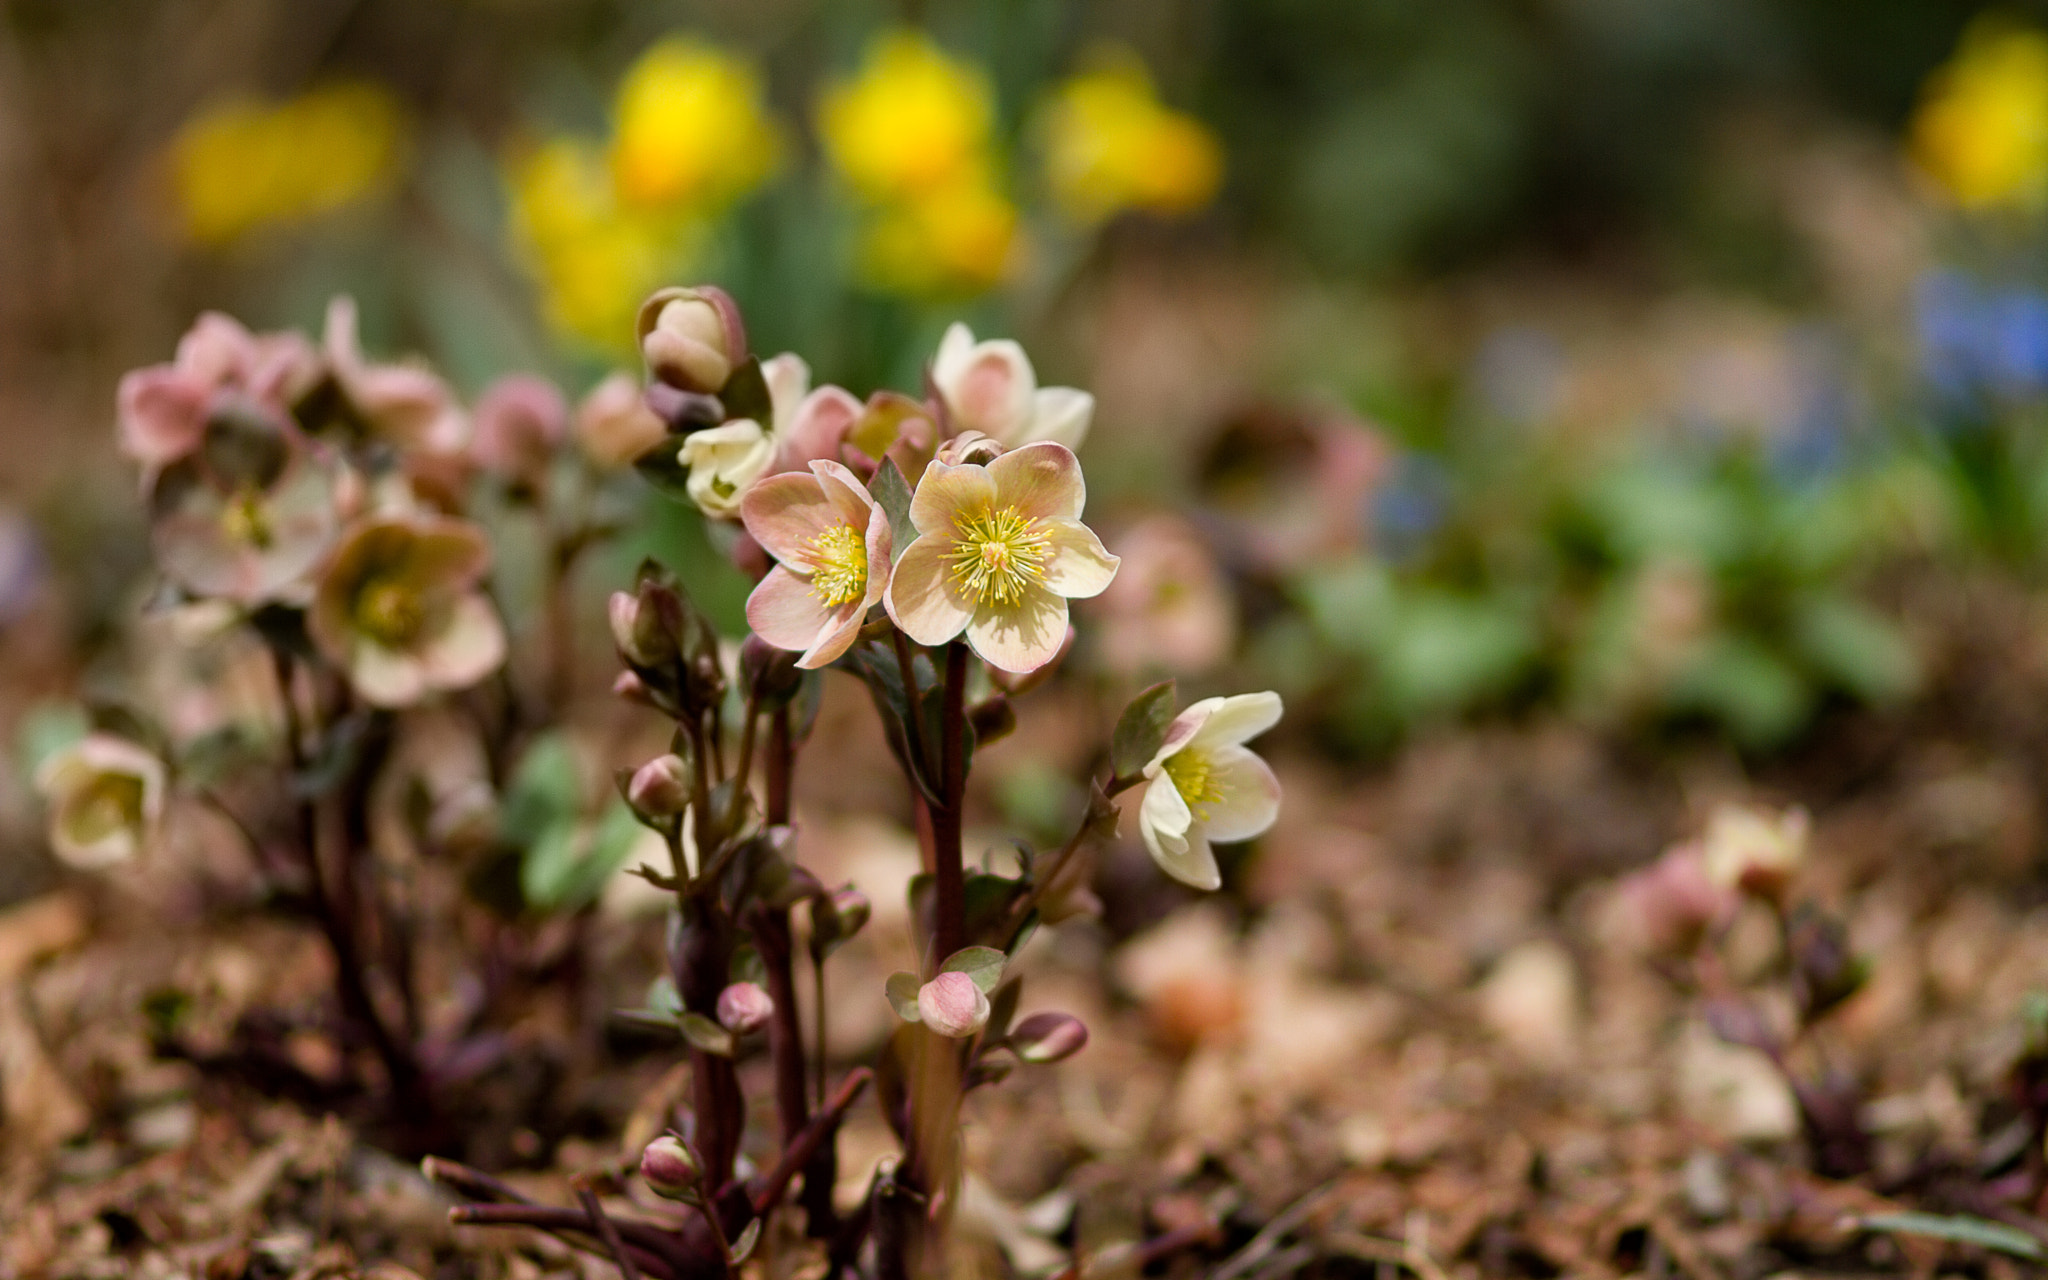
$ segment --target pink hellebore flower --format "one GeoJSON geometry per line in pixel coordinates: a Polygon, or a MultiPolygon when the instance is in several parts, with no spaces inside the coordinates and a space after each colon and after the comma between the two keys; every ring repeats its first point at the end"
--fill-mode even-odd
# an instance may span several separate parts
{"type": "Polygon", "coordinates": [[[231,317],[214,311],[202,314],[179,343],[174,361],[131,371],[120,380],[117,399],[121,450],[150,469],[164,466],[198,447],[219,395],[230,391],[279,411],[285,410],[319,379],[320,358],[305,337],[292,331],[256,336],[231,317]]]}
{"type": "Polygon", "coordinates": [[[967,326],[956,322],[947,329],[932,365],[931,376],[950,413],[954,429],[980,431],[1010,449],[1042,440],[1078,448],[1090,427],[1095,403],[1091,393],[1067,387],[1038,388],[1032,364],[1020,345],[1010,340],[976,341],[967,326]]]}
{"type": "Polygon", "coordinates": [[[470,423],[450,387],[438,376],[424,368],[402,363],[372,364],[363,359],[358,338],[357,310],[352,297],[340,296],[332,300],[327,311],[323,342],[336,383],[374,433],[400,446],[436,454],[457,454],[469,440],[470,423]]]}
{"type": "Polygon", "coordinates": [[[850,470],[840,463],[817,459],[805,473],[790,472],[764,478],[747,492],[741,514],[749,534],[779,561],[749,596],[746,609],[749,625],[775,647],[802,653],[797,665],[807,669],[829,665],[851,646],[870,607],[883,597],[891,577],[892,538],[887,516],[850,470]]]}
{"type": "Polygon", "coordinates": [[[476,403],[470,453],[478,464],[499,475],[532,483],[544,481],[555,452],[568,432],[568,406],[560,390],[549,380],[530,374],[512,374],[498,380],[485,390],[476,403]]]}
{"type": "Polygon", "coordinates": [[[1267,764],[1241,744],[1276,725],[1283,711],[1277,693],[1263,693],[1203,699],[1183,710],[1169,726],[1163,745],[1142,771],[1149,783],[1140,804],[1140,834],[1154,861],[1169,875],[1198,889],[1215,890],[1221,882],[1210,841],[1243,841],[1264,833],[1277,818],[1281,795],[1279,783],[1267,764]]]}
{"type": "Polygon", "coordinates": [[[1733,917],[1737,903],[1735,889],[1717,883],[1709,876],[1703,846],[1698,840],[1671,846],[1656,861],[1623,877],[1618,890],[1624,905],[1626,923],[1634,941],[1647,953],[1679,960],[1691,955],[1714,929],[1733,917]]]}
{"type": "Polygon", "coordinates": [[[68,864],[86,870],[105,868],[127,860],[137,853],[162,815],[166,782],[166,768],[154,755],[128,740],[103,733],[93,733],[46,759],[36,772],[34,783],[49,803],[49,832],[53,850],[68,864]]]}
{"type": "Polygon", "coordinates": [[[308,619],[309,632],[325,657],[346,672],[355,690],[372,705],[400,708],[435,692],[474,685],[503,662],[507,642],[500,620],[479,586],[489,564],[489,549],[480,530],[469,522],[441,516],[398,516],[365,520],[346,537],[323,573],[308,619]]]}
{"type": "Polygon", "coordinates": [[[889,615],[907,636],[923,645],[942,645],[962,633],[984,662],[1017,675],[1034,670],[1056,657],[1068,633],[1069,599],[1096,596],[1113,580],[1119,561],[1080,520],[1086,489],[1077,459],[1066,446],[1047,442],[1027,445],[980,464],[953,465],[935,460],[926,468],[913,497],[910,515],[918,535],[897,561],[886,598],[889,615]]]}
{"type": "Polygon", "coordinates": [[[592,463],[606,469],[629,466],[668,439],[668,427],[646,406],[638,381],[628,373],[613,372],[588,392],[577,408],[575,427],[578,443],[592,463]]]}

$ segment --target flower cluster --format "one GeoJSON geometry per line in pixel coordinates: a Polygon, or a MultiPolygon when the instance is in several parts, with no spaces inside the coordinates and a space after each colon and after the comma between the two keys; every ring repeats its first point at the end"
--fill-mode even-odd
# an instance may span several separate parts
{"type": "Polygon", "coordinates": [[[763,85],[753,65],[730,53],[679,35],[656,42],[628,69],[615,92],[612,136],[606,144],[571,135],[553,136],[515,157],[507,171],[515,240],[537,283],[546,319],[555,330],[599,350],[614,349],[631,328],[634,300],[647,294],[662,277],[690,260],[711,224],[773,173],[780,151],[778,134],[763,105],[763,85]]]}
{"type": "Polygon", "coordinates": [[[364,198],[389,183],[403,160],[407,135],[406,117],[390,91],[366,82],[321,85],[276,105],[238,99],[209,107],[183,124],[168,153],[169,179],[185,233],[202,244],[223,245],[262,229],[297,224],[364,198]]]}

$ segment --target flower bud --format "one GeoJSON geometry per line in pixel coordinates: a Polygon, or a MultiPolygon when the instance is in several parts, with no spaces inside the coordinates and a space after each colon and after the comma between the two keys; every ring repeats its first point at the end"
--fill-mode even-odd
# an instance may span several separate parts
{"type": "Polygon", "coordinates": [[[686,1199],[697,1195],[698,1179],[698,1165],[693,1155],[681,1140],[671,1135],[664,1135],[657,1138],[644,1149],[640,1167],[642,1176],[655,1193],[671,1200],[686,1199]]]}
{"type": "Polygon", "coordinates": [[[549,381],[529,374],[513,374],[499,380],[483,392],[474,409],[470,453],[477,463],[497,473],[530,482],[543,480],[555,450],[567,431],[568,408],[560,391],[549,381]]]}
{"type": "Polygon", "coordinates": [[[599,467],[613,468],[631,465],[668,438],[668,428],[643,399],[637,378],[615,371],[590,391],[578,407],[575,425],[578,443],[588,458],[599,467]]]}
{"type": "Polygon", "coordinates": [[[658,380],[685,391],[714,394],[724,386],[734,367],[746,358],[746,338],[736,303],[721,289],[705,286],[689,289],[671,288],[658,291],[642,305],[638,325],[642,353],[651,372],[658,380]]]}
{"type": "Polygon", "coordinates": [[[785,706],[801,689],[802,673],[795,664],[802,655],[776,647],[756,634],[749,634],[742,645],[740,657],[741,678],[750,695],[764,707],[785,706]]]}
{"type": "Polygon", "coordinates": [[[1086,1025],[1072,1015],[1056,1012],[1043,1012],[1026,1017],[1013,1028],[1008,1038],[1010,1046],[1020,1060],[1029,1063],[1051,1063],[1060,1061],[1080,1051],[1089,1040],[1086,1025]]]}
{"type": "Polygon", "coordinates": [[[1694,952],[1713,930],[1733,915],[1737,901],[1733,892],[1709,879],[1699,843],[1689,842],[1670,848],[1654,862],[1626,876],[1618,887],[1625,925],[1637,945],[1649,955],[1681,960],[1694,952]]]}
{"type": "Polygon", "coordinates": [[[1804,860],[1810,822],[1804,809],[1795,808],[1776,814],[1743,805],[1725,804],[1716,809],[1709,820],[1704,840],[1706,874],[1716,884],[1776,904],[1781,903],[1792,877],[1804,860]]]}
{"type": "Polygon", "coordinates": [[[644,581],[636,593],[614,592],[609,601],[609,620],[615,644],[622,657],[636,669],[664,670],[678,659],[681,602],[658,582],[644,581]]]}
{"type": "Polygon", "coordinates": [[[683,812],[693,799],[688,763],[676,754],[666,754],[646,763],[633,773],[626,787],[626,799],[635,812],[645,818],[659,819],[672,817],[683,812]]]}
{"type": "Polygon", "coordinates": [[[831,898],[832,909],[837,922],[840,938],[846,938],[855,935],[866,925],[871,916],[872,906],[866,895],[853,886],[849,885],[834,892],[831,898]]]}
{"type": "Polygon", "coordinates": [[[943,972],[918,990],[917,1007],[921,1020],[937,1034],[951,1038],[962,1038],[978,1032],[987,1022],[991,1011],[989,999],[965,972],[943,972]]]}
{"type": "Polygon", "coordinates": [[[771,996],[760,986],[751,982],[738,982],[728,986],[720,993],[716,1005],[717,1018],[720,1024],[737,1036],[747,1035],[765,1026],[773,1016],[775,1007],[771,996]]]}

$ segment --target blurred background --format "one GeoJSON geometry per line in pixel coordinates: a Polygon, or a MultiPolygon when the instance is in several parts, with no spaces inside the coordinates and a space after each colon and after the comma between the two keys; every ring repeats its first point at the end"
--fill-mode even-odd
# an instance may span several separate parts
{"type": "MultiPolygon", "coordinates": [[[[1083,660],[1132,679],[1168,673],[1283,691],[1320,752],[1373,760],[1433,725],[1552,712],[1626,735],[1701,734],[1750,754],[1784,749],[1837,709],[1898,705],[1927,690],[1948,633],[1926,584],[1980,569],[2031,582],[2048,516],[2048,462],[2036,430],[2048,384],[2048,270],[2039,223],[2048,192],[2048,44],[2027,10],[1925,0],[1449,0],[1431,5],[1285,0],[700,4],[618,0],[7,0],[0,27],[0,617],[21,672],[9,713],[77,677],[132,596],[144,540],[110,428],[118,373],[163,358],[199,309],[313,331],[329,295],[353,294],[371,350],[425,356],[470,394],[509,369],[539,369],[578,393],[632,360],[632,310],[658,284],[715,280],[740,298],[758,351],[799,350],[819,381],[914,390],[947,322],[1024,340],[1046,381],[1092,388],[1101,405],[1087,454],[1093,502],[1125,550],[1127,587],[1099,604],[1083,660]]],[[[650,534],[733,622],[745,588],[679,507],[649,503],[650,534]]]]}

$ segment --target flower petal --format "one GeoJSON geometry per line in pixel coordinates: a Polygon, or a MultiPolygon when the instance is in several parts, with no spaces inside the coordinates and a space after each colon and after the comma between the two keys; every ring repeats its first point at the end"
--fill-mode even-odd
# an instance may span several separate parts
{"type": "Polygon", "coordinates": [[[1199,889],[1212,890],[1220,887],[1220,875],[1207,839],[1192,826],[1192,815],[1177,788],[1169,778],[1155,778],[1148,786],[1140,804],[1140,834],[1148,851],[1160,868],[1170,876],[1199,889]]]}
{"type": "Polygon", "coordinates": [[[1202,828],[1211,839],[1228,842],[1252,839],[1269,829],[1277,817],[1281,802],[1281,785],[1266,762],[1243,746],[1226,746],[1209,751],[1210,781],[1222,798],[1204,805],[1202,828]]]}
{"type": "Polygon", "coordinates": [[[788,651],[806,653],[818,643],[821,634],[831,622],[833,611],[814,593],[811,583],[781,565],[770,570],[749,596],[745,614],[752,629],[770,644],[788,651]]]}
{"type": "Polygon", "coordinates": [[[975,653],[991,666],[1018,675],[1038,669],[1057,656],[1065,642],[1069,613],[1065,598],[1043,588],[1027,587],[1021,599],[1007,605],[985,603],[979,606],[964,630],[975,653]]]}
{"type": "Polygon", "coordinates": [[[815,459],[837,459],[841,443],[848,431],[864,412],[864,406],[848,392],[836,386],[823,386],[807,395],[786,420],[778,409],[776,431],[778,453],[774,466],[779,470],[796,470],[815,459]]]}
{"type": "Polygon", "coordinates": [[[373,705],[388,708],[404,707],[419,701],[428,691],[424,662],[414,654],[358,638],[352,646],[346,666],[349,681],[359,695],[373,705]]]}
{"type": "Polygon", "coordinates": [[[811,571],[810,540],[845,521],[814,474],[803,472],[789,472],[763,477],[748,489],[740,505],[740,514],[748,533],[775,558],[799,572],[811,571]]]}
{"type": "Polygon", "coordinates": [[[948,569],[947,557],[952,545],[949,534],[917,537],[895,564],[885,598],[888,614],[908,637],[921,645],[943,644],[958,635],[974,617],[974,600],[956,588],[948,569]]]}
{"type": "Polygon", "coordinates": [[[977,343],[948,381],[936,379],[960,428],[982,431],[1006,443],[1016,443],[1030,426],[1036,377],[1029,360],[1020,345],[1010,339],[977,343]]]}
{"type": "Polygon", "coordinates": [[[472,686],[499,667],[505,659],[507,643],[503,626],[489,600],[480,593],[472,592],[455,599],[443,628],[418,652],[427,682],[437,690],[456,690],[472,686]]]}
{"type": "Polygon", "coordinates": [[[807,362],[796,353],[786,352],[762,361],[761,372],[768,389],[774,428],[779,433],[785,430],[808,392],[811,374],[807,362]]]}
{"type": "Polygon", "coordinates": [[[943,336],[932,365],[932,380],[943,389],[959,381],[967,361],[976,345],[971,330],[963,323],[957,321],[949,325],[943,336]]]}
{"type": "Polygon", "coordinates": [[[1267,731],[1277,724],[1284,711],[1279,694],[1269,691],[1214,699],[1205,699],[1202,703],[1213,703],[1195,738],[1199,745],[1212,750],[1221,746],[1241,744],[1267,731]]]}
{"type": "Polygon", "coordinates": [[[994,503],[997,490],[987,468],[975,464],[955,465],[935,461],[927,465],[913,495],[910,514],[914,526],[920,534],[938,533],[950,538],[954,532],[954,521],[957,513],[987,510],[994,503]]]}
{"type": "Polygon", "coordinates": [[[827,666],[844,654],[858,636],[866,616],[866,606],[859,602],[847,602],[828,617],[825,628],[799,659],[797,666],[804,669],[814,669],[827,666]]]}
{"type": "Polygon", "coordinates": [[[1067,599],[1092,597],[1102,592],[1115,576],[1120,562],[1118,557],[1108,553],[1092,530],[1077,521],[1061,520],[1048,523],[1044,533],[1053,553],[1043,564],[1041,582],[1049,590],[1067,599]]]}
{"type": "Polygon", "coordinates": [[[1059,443],[1076,450],[1088,434],[1095,406],[1093,394],[1068,387],[1039,388],[1034,394],[1027,440],[1017,442],[1044,441],[1059,443]]]}
{"type": "Polygon", "coordinates": [[[809,463],[824,498],[831,504],[838,521],[857,529],[865,530],[877,505],[857,476],[841,462],[821,459],[809,463]]]}
{"type": "Polygon", "coordinates": [[[994,501],[1001,506],[1014,506],[1021,516],[1050,520],[1079,520],[1085,501],[1085,484],[1077,458],[1066,446],[1045,441],[1010,450],[987,464],[986,470],[994,484],[994,501]]]}

